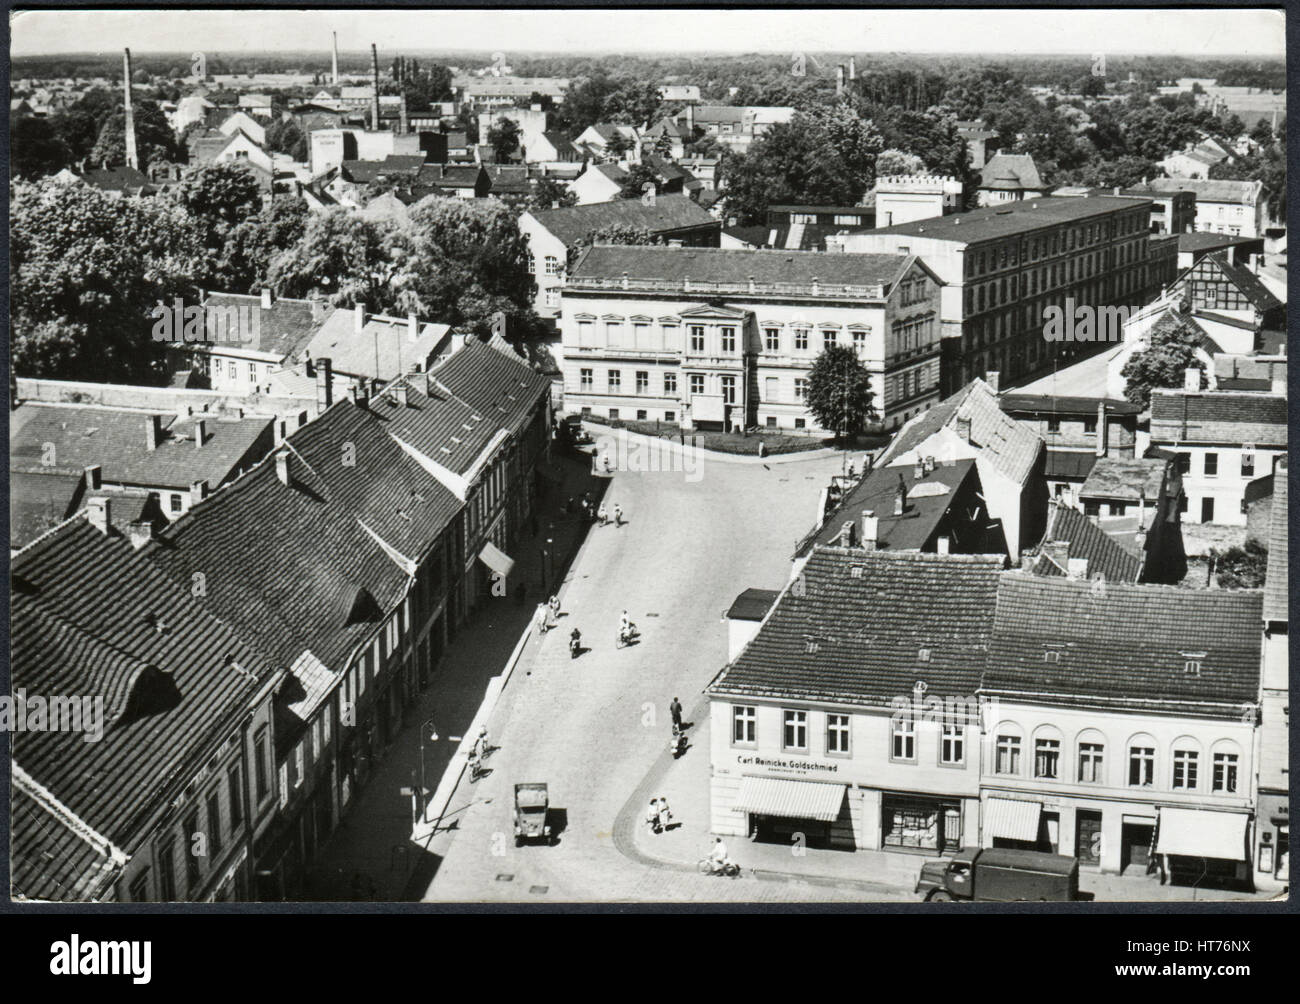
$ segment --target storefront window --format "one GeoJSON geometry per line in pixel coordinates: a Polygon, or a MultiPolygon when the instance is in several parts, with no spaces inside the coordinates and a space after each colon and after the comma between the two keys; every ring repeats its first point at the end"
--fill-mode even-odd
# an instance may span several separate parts
{"type": "Polygon", "coordinates": [[[882,803],[882,844],[887,847],[911,848],[940,851],[961,847],[962,841],[960,805],[956,802],[885,794],[882,803]]]}

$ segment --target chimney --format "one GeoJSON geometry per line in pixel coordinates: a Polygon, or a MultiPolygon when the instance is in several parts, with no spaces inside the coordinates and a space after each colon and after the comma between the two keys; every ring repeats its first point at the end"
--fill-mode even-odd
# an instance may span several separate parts
{"type": "Polygon", "coordinates": [[[125,161],[128,168],[139,169],[139,162],[132,104],[132,73],[130,52],[128,47],[124,52],[124,115],[125,161]]]}
{"type": "Polygon", "coordinates": [[[936,467],[936,462],[934,456],[926,456],[923,461],[922,468],[922,472],[924,475],[928,475],[934,471],[936,467]]]}
{"type": "Polygon", "coordinates": [[[1088,559],[1080,557],[1069,557],[1067,560],[1067,578],[1074,580],[1085,580],[1087,577],[1088,559]]]}
{"type": "Polygon", "coordinates": [[[147,520],[135,520],[128,523],[128,537],[133,549],[138,550],[154,538],[153,524],[147,520]]]}
{"type": "Polygon", "coordinates": [[[1271,393],[1277,395],[1286,395],[1288,391],[1288,385],[1284,370],[1280,376],[1275,369],[1271,382],[1271,393]]]}
{"type": "Polygon", "coordinates": [[[336,86],[339,84],[339,64],[338,53],[337,32],[333,32],[333,39],[332,66],[332,84],[336,86]]]}
{"type": "Polygon", "coordinates": [[[283,485],[287,487],[291,485],[289,465],[290,457],[288,450],[281,450],[275,454],[275,464],[277,477],[283,485]]]}
{"type": "Polygon", "coordinates": [[[1065,571],[1069,565],[1069,541],[1046,541],[1042,547],[1042,553],[1065,571]]]}
{"type": "Polygon", "coordinates": [[[415,313],[408,313],[407,320],[408,335],[411,342],[417,342],[419,335],[419,324],[415,313]]]}
{"type": "Polygon", "coordinates": [[[88,519],[91,525],[98,530],[101,534],[108,535],[110,531],[111,521],[111,499],[102,496],[91,498],[87,502],[88,519]]]}
{"type": "Polygon", "coordinates": [[[902,516],[906,510],[907,500],[907,487],[900,471],[898,478],[898,485],[895,493],[894,516],[902,516]]]}
{"type": "Polygon", "coordinates": [[[148,415],[146,421],[146,448],[150,451],[156,450],[162,438],[162,431],[161,416],[157,415],[148,415]]]}
{"type": "Polygon", "coordinates": [[[408,395],[408,385],[403,381],[398,381],[393,388],[393,396],[397,406],[403,408],[407,407],[409,402],[408,395]]]}
{"type": "Polygon", "coordinates": [[[946,555],[950,553],[950,537],[946,535],[942,535],[936,540],[937,554],[946,555]]]}
{"type": "Polygon", "coordinates": [[[194,423],[194,440],[197,448],[202,448],[204,442],[206,437],[206,421],[203,419],[197,419],[194,423]]]}
{"type": "Polygon", "coordinates": [[[1108,425],[1105,400],[1098,402],[1096,426],[1097,430],[1097,441],[1095,449],[1095,456],[1100,457],[1106,456],[1108,448],[1108,425]]]}
{"type": "Polygon", "coordinates": [[[209,491],[209,485],[207,480],[202,480],[191,483],[190,492],[191,505],[195,505],[208,497],[209,491]]]}
{"type": "Polygon", "coordinates": [[[320,413],[327,409],[333,404],[332,385],[332,360],[326,357],[315,360],[317,408],[320,413]]]}
{"type": "Polygon", "coordinates": [[[400,133],[404,135],[409,132],[409,120],[407,100],[404,90],[400,97],[399,126],[400,133]]]}
{"type": "Polygon", "coordinates": [[[871,510],[863,509],[861,515],[861,546],[868,550],[875,550],[878,539],[878,519],[871,510]]]}
{"type": "Polygon", "coordinates": [[[836,67],[836,93],[838,97],[844,93],[845,78],[845,68],[842,64],[836,67]]]}
{"type": "Polygon", "coordinates": [[[327,304],[317,296],[312,296],[310,299],[312,324],[320,324],[325,318],[327,304]]]}
{"type": "Polygon", "coordinates": [[[1201,371],[1197,368],[1193,367],[1189,367],[1185,369],[1183,390],[1186,392],[1196,392],[1200,390],[1200,381],[1201,371]]]}
{"type": "Polygon", "coordinates": [[[986,372],[985,381],[994,393],[999,393],[1000,387],[1000,372],[995,370],[986,372]]]}
{"type": "Polygon", "coordinates": [[[1137,530],[1134,535],[1134,548],[1143,553],[1146,549],[1147,533],[1145,530],[1137,530]]]}
{"type": "Polygon", "coordinates": [[[354,332],[359,335],[363,332],[366,321],[366,304],[359,302],[354,306],[354,332]]]}
{"type": "Polygon", "coordinates": [[[102,466],[97,465],[89,465],[84,468],[85,486],[86,490],[97,490],[101,488],[102,484],[102,466]]]}
{"type": "Polygon", "coordinates": [[[380,127],[380,76],[376,45],[372,43],[372,69],[373,83],[372,106],[372,129],[378,131],[380,127]]]}
{"type": "Polygon", "coordinates": [[[922,458],[918,457],[915,462],[913,470],[914,480],[920,480],[926,472],[922,458]]]}
{"type": "Polygon", "coordinates": [[[269,289],[265,288],[261,290],[261,309],[265,310],[269,310],[272,308],[273,300],[273,292],[269,289]]]}
{"type": "Polygon", "coordinates": [[[694,122],[694,102],[687,102],[686,107],[686,128],[688,134],[686,138],[687,142],[693,142],[694,122]]]}
{"type": "Polygon", "coordinates": [[[848,67],[848,79],[852,80],[856,79],[855,58],[856,57],[850,56],[848,67]]]}
{"type": "Polygon", "coordinates": [[[854,526],[852,521],[845,521],[842,525],[837,544],[842,547],[853,547],[853,534],[854,526]]]}
{"type": "Polygon", "coordinates": [[[957,418],[956,431],[959,437],[965,442],[969,442],[971,438],[971,418],[968,416],[960,416],[957,418]]]}

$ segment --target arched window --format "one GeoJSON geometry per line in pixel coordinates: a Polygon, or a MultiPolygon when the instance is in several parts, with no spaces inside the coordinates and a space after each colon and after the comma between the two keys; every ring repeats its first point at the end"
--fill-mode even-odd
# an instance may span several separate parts
{"type": "Polygon", "coordinates": [[[1128,765],[1127,782],[1130,787],[1154,787],[1156,762],[1156,742],[1150,735],[1142,733],[1129,738],[1127,745],[1128,765]]]}
{"type": "Polygon", "coordinates": [[[1175,790],[1197,790],[1199,782],[1201,751],[1200,742],[1189,736],[1183,736],[1174,741],[1172,748],[1172,765],[1171,788],[1175,790]]]}
{"type": "Polygon", "coordinates": [[[1094,729],[1081,731],[1076,740],[1076,753],[1077,763],[1076,778],[1080,783],[1105,784],[1105,754],[1106,742],[1102,733],[1094,729]]]}
{"type": "Polygon", "coordinates": [[[998,725],[994,733],[995,739],[995,773],[1002,775],[1017,776],[1021,774],[1021,763],[1023,743],[1023,731],[1017,723],[1005,721],[998,725]]]}
{"type": "Polygon", "coordinates": [[[1033,777],[1043,779],[1060,779],[1061,733],[1055,727],[1046,725],[1036,728],[1033,738],[1034,765],[1033,777]]]}
{"type": "Polygon", "coordinates": [[[1214,744],[1211,751],[1212,771],[1212,792],[1233,795],[1239,791],[1240,770],[1242,763],[1240,746],[1234,741],[1229,739],[1221,739],[1214,744]]]}

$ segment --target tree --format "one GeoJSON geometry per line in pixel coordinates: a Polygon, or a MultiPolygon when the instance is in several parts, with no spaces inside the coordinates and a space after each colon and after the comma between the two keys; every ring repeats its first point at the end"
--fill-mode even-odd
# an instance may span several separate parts
{"type": "Polygon", "coordinates": [[[1251,129],[1248,137],[1261,146],[1267,146],[1272,144],[1274,138],[1273,130],[1269,121],[1265,119],[1260,118],[1251,129]]]}
{"type": "Polygon", "coordinates": [[[863,431],[868,422],[876,418],[869,372],[851,347],[837,345],[824,349],[809,372],[807,390],[807,408],[821,427],[835,431],[837,441],[863,431]]]}
{"type": "Polygon", "coordinates": [[[299,162],[306,162],[308,154],[307,138],[293,119],[280,119],[268,126],[265,133],[266,147],[270,150],[286,154],[299,162]]]}
{"type": "Polygon", "coordinates": [[[207,260],[212,271],[206,271],[197,278],[205,285],[219,282],[219,259],[224,255],[227,241],[234,229],[262,209],[262,192],[250,168],[237,162],[218,162],[201,167],[188,174],[171,196],[190,218],[198,239],[211,254],[207,260]]]}
{"type": "Polygon", "coordinates": [[[518,123],[502,115],[489,129],[486,140],[493,150],[495,162],[499,164],[508,163],[513,155],[519,150],[522,131],[518,123]]]}
{"type": "Polygon", "coordinates": [[[660,176],[653,168],[644,163],[631,166],[623,183],[618,198],[627,199],[650,197],[652,192],[657,190],[661,182],[660,176]]]}
{"type": "Polygon", "coordinates": [[[35,117],[12,120],[10,129],[11,171],[12,176],[31,178],[55,173],[71,164],[73,157],[72,152],[49,120],[35,117]]]}
{"type": "Polygon", "coordinates": [[[1204,335],[1182,315],[1168,314],[1151,329],[1147,348],[1132,355],[1121,370],[1121,375],[1126,381],[1125,395],[1129,401],[1146,409],[1150,404],[1152,388],[1174,388],[1183,386],[1186,370],[1190,368],[1204,370],[1204,365],[1196,356],[1204,335]]]}
{"type": "Polygon", "coordinates": [[[876,167],[877,177],[923,174],[926,169],[924,162],[918,156],[893,149],[889,149],[881,152],[876,161],[876,167]]]}
{"type": "Polygon", "coordinates": [[[229,232],[214,270],[212,283],[214,288],[234,292],[251,292],[270,285],[269,275],[271,264],[278,255],[294,246],[303,238],[310,214],[304,202],[295,198],[276,198],[256,215],[246,218],[229,232]]]}
{"type": "Polygon", "coordinates": [[[175,297],[189,294],[203,251],[183,210],[165,199],[117,199],[91,186],[62,184],[46,178],[37,183],[15,182],[11,188],[10,219],[12,356],[15,373],[62,379],[154,384],[163,380],[164,343],[153,341],[150,311],[160,302],[170,306],[175,297]]]}
{"type": "Polygon", "coordinates": [[[543,177],[538,181],[529,198],[527,208],[533,212],[559,207],[568,207],[576,204],[578,197],[561,182],[552,177],[543,177]]]}
{"type": "MultiPolygon", "coordinates": [[[[135,102],[133,110],[139,166],[143,170],[153,163],[169,161],[175,158],[175,137],[161,109],[156,103],[142,99],[135,102]]],[[[125,164],[125,113],[119,110],[104,122],[90,156],[92,166],[106,165],[113,167],[125,164]]]]}
{"type": "Polygon", "coordinates": [[[620,160],[633,146],[632,141],[620,130],[614,130],[613,134],[605,144],[605,154],[613,160],[620,160]]]}
{"type": "Polygon", "coordinates": [[[336,306],[351,307],[360,301],[372,310],[405,312],[406,303],[401,296],[404,288],[394,281],[404,256],[404,235],[390,221],[366,219],[345,208],[339,207],[310,217],[300,240],[272,260],[268,273],[269,284],[282,296],[303,297],[317,288],[336,306]]]}
{"type": "Polygon", "coordinates": [[[1210,553],[1217,582],[1220,587],[1232,589],[1257,589],[1263,587],[1267,571],[1268,549],[1264,543],[1253,537],[1248,537],[1242,546],[1234,546],[1222,551],[1211,549],[1210,553]]]}
{"type": "Polygon", "coordinates": [[[586,249],[597,244],[634,245],[661,245],[665,243],[663,238],[654,236],[647,228],[621,224],[616,224],[590,231],[584,238],[576,242],[567,249],[567,266],[570,270],[576,261],[586,249]]]}

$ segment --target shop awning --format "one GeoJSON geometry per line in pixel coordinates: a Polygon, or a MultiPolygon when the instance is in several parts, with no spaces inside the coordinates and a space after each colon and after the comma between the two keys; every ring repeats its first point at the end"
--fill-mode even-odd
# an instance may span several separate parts
{"type": "Polygon", "coordinates": [[[504,578],[508,577],[514,566],[514,561],[490,542],[484,544],[478,558],[490,569],[504,578]]]}
{"type": "Polygon", "coordinates": [[[767,777],[746,776],[742,778],[740,792],[734,808],[746,812],[763,815],[807,819],[829,822],[837,819],[844,797],[845,785],[767,777]]]}
{"type": "Polygon", "coordinates": [[[989,797],[985,805],[984,827],[986,836],[1032,842],[1037,841],[1042,807],[1040,802],[989,797]]]}
{"type": "Polygon", "coordinates": [[[1223,859],[1235,861],[1247,860],[1246,841],[1248,818],[1247,814],[1176,808],[1160,808],[1159,829],[1156,854],[1223,859]]]}

